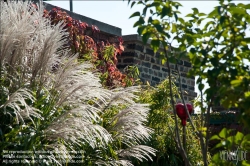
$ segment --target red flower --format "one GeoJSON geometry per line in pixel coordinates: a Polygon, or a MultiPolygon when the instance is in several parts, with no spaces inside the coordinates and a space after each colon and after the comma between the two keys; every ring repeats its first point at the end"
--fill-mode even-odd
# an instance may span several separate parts
{"type": "MultiPolygon", "coordinates": [[[[176,106],[176,111],[178,116],[181,120],[182,125],[185,126],[186,126],[186,121],[188,118],[188,116],[186,112],[183,104],[182,103],[178,103],[176,106]]],[[[191,114],[193,112],[193,108],[191,104],[186,104],[189,114],[191,114]]]]}

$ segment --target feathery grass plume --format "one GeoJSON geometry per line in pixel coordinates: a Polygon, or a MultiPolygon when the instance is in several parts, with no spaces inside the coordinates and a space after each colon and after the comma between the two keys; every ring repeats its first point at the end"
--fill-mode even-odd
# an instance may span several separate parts
{"type": "MultiPolygon", "coordinates": [[[[80,140],[81,137],[87,140],[86,143],[92,144],[95,137],[101,138],[106,142],[111,138],[106,130],[100,126],[91,123],[98,119],[98,109],[88,105],[85,101],[97,98],[104,102],[110,96],[110,92],[102,88],[98,78],[87,70],[91,65],[87,63],[79,64],[77,61],[77,56],[71,56],[68,50],[62,49],[65,42],[64,38],[66,34],[62,28],[61,24],[52,27],[48,20],[42,17],[44,8],[34,9],[29,2],[18,2],[1,3],[1,19],[0,40],[1,86],[1,101],[0,109],[2,122],[1,128],[6,134],[12,131],[4,128],[8,125],[13,126],[14,122],[20,122],[25,123],[27,118],[35,122],[37,129],[42,128],[45,132],[54,127],[60,133],[61,138],[66,140],[72,135],[71,141],[80,140]],[[75,108],[71,110],[63,110],[63,107],[68,104],[71,104],[70,108],[75,108]],[[72,113],[77,113],[83,116],[84,118],[69,116],[72,113]],[[12,121],[6,120],[7,114],[12,116],[12,121]],[[57,67],[55,71],[51,71],[55,63],[57,67]],[[50,100],[45,103],[38,103],[38,97],[40,102],[45,102],[45,100],[50,100]],[[62,122],[59,126],[54,125],[58,122],[62,122]],[[35,107],[39,104],[39,109],[35,107]],[[62,110],[61,113],[57,110],[62,110]],[[65,131],[69,132],[62,134],[65,131]],[[65,120],[59,118],[66,118],[65,120]]],[[[52,134],[47,139],[52,142],[57,142],[57,136],[52,134]]],[[[93,143],[93,147],[97,145],[97,143],[93,143]]]]}
{"type": "Polygon", "coordinates": [[[119,165],[126,166],[134,166],[130,161],[126,160],[115,160],[107,162],[105,161],[98,160],[96,163],[96,165],[101,166],[121,166],[119,165]]]}
{"type": "MultiPolygon", "coordinates": [[[[46,27],[47,22],[41,18],[42,11],[36,12],[34,8],[30,8],[30,5],[27,3],[23,4],[19,2],[9,2],[8,4],[1,1],[1,15],[0,20],[1,24],[0,31],[0,57],[1,94],[1,104],[0,108],[3,107],[4,109],[3,114],[14,115],[16,119],[17,123],[19,123],[19,118],[24,124],[24,119],[28,118],[32,121],[32,116],[37,118],[41,118],[38,110],[31,105],[26,102],[33,103],[35,99],[32,94],[32,90],[30,82],[31,80],[32,68],[36,68],[43,73],[39,73],[41,77],[49,70],[45,70],[45,67],[48,68],[47,64],[43,65],[43,69],[39,68],[36,64],[32,64],[31,60],[41,57],[47,56],[38,52],[38,47],[43,48],[43,45],[37,42],[37,38],[42,41],[45,37],[49,38],[43,33],[49,31],[54,32],[53,28],[48,29],[43,28],[43,32],[36,29],[43,27],[46,27]],[[36,53],[31,53],[31,50],[36,50],[36,53]],[[39,25],[33,25],[36,21],[39,25]],[[31,12],[34,14],[31,17],[31,12]],[[37,36],[44,36],[43,38],[37,36]],[[5,91],[4,89],[9,89],[5,91]]],[[[40,79],[38,75],[37,76],[36,79],[40,79]]],[[[58,27],[54,29],[59,29],[59,25],[58,27]]]]}
{"type": "Polygon", "coordinates": [[[16,118],[17,123],[19,124],[19,119],[21,119],[21,122],[24,123],[24,120],[28,118],[29,119],[34,123],[34,122],[31,117],[34,117],[42,119],[42,117],[40,114],[40,110],[37,109],[27,104],[25,100],[31,100],[31,102],[34,102],[35,98],[33,97],[31,91],[25,88],[23,89],[19,89],[9,96],[8,97],[7,101],[2,105],[4,112],[2,113],[7,114],[9,114],[12,118],[12,114],[14,114],[16,118]]]}
{"type": "MultiPolygon", "coordinates": [[[[153,148],[146,146],[142,146],[141,143],[149,140],[151,135],[153,131],[145,125],[149,109],[147,104],[139,104],[134,101],[139,97],[134,93],[139,91],[139,87],[133,86],[135,87],[122,88],[114,89],[111,97],[108,101],[108,105],[103,105],[102,110],[102,114],[101,116],[104,120],[104,126],[112,136],[113,140],[112,141],[113,149],[117,155],[118,160],[108,160],[109,165],[117,165],[121,164],[128,165],[133,164],[130,162],[133,157],[139,160],[148,159],[152,160],[151,155],[155,155],[155,151],[153,148]]],[[[96,163],[100,165],[106,165],[104,164],[99,164],[105,162],[100,160],[96,163]]]]}
{"type": "Polygon", "coordinates": [[[79,63],[77,60],[77,55],[71,55],[70,51],[64,49],[66,32],[62,29],[62,23],[52,27],[50,23],[46,18],[42,18],[43,12],[42,4],[38,9],[32,6],[30,2],[11,1],[7,3],[0,2],[1,21],[0,36],[0,127],[2,134],[3,140],[0,144],[1,149],[10,150],[50,150],[55,152],[46,154],[49,161],[54,161],[54,165],[62,165],[61,163],[67,162],[75,156],[70,151],[83,150],[82,158],[83,166],[85,160],[91,161],[91,163],[99,165],[118,165],[131,166],[130,157],[134,157],[138,159],[150,159],[150,155],[155,154],[152,148],[140,145],[141,142],[150,139],[150,135],[153,131],[144,125],[146,121],[148,113],[147,105],[138,104],[133,101],[137,96],[133,93],[138,91],[138,87],[134,87],[109,90],[103,88],[98,77],[89,71],[93,66],[87,62],[79,63]],[[116,110],[111,114],[106,111],[115,106],[116,110]],[[110,148],[114,149],[112,154],[105,154],[110,148]],[[117,146],[117,142],[123,143],[122,147],[117,146]],[[104,122],[110,120],[111,123],[104,125],[104,122]],[[21,123],[25,123],[25,127],[21,127],[21,123]]]}
{"type": "Polygon", "coordinates": [[[151,155],[155,155],[155,149],[152,148],[148,146],[142,145],[138,145],[136,146],[131,147],[127,149],[125,149],[119,150],[119,151],[118,155],[124,158],[129,158],[134,157],[139,160],[142,161],[143,161],[144,158],[146,161],[148,157],[151,161],[152,160],[151,155]]]}

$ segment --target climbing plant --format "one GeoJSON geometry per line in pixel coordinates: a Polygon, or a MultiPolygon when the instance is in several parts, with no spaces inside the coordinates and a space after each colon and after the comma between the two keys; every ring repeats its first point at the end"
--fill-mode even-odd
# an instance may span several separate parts
{"type": "Polygon", "coordinates": [[[109,88],[113,88],[119,86],[125,87],[133,85],[136,81],[139,73],[138,69],[128,71],[132,74],[125,74],[120,71],[117,67],[118,60],[116,56],[120,55],[124,50],[122,37],[113,37],[100,40],[100,32],[99,28],[94,25],[90,26],[86,23],[79,20],[74,19],[68,15],[65,11],[63,11],[59,8],[53,8],[51,11],[44,10],[44,17],[49,19],[51,21],[51,25],[55,25],[63,22],[64,28],[69,34],[67,38],[68,42],[65,46],[71,49],[73,53],[78,53],[78,58],[84,60],[91,60],[95,66],[98,70],[98,71],[102,73],[100,77],[102,84],[109,88]]]}

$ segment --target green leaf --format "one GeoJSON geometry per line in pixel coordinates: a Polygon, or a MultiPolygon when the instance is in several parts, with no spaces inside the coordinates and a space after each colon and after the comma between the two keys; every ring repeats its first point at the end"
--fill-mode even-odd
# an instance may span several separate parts
{"type": "Polygon", "coordinates": [[[137,2],[134,1],[132,2],[130,7],[132,8],[135,4],[137,2]]]}
{"type": "Polygon", "coordinates": [[[154,2],[147,7],[156,7],[160,6],[160,2],[154,2]]]}
{"type": "Polygon", "coordinates": [[[214,135],[209,139],[212,140],[221,140],[221,139],[218,135],[214,135]]]}
{"type": "Polygon", "coordinates": [[[169,57],[169,62],[175,64],[176,64],[176,58],[174,56],[170,56],[172,57],[169,57]]]}
{"type": "Polygon", "coordinates": [[[243,15],[247,14],[245,10],[241,8],[237,7],[232,7],[228,10],[232,13],[230,14],[237,15],[243,15]]]}
{"type": "Polygon", "coordinates": [[[162,26],[160,25],[155,25],[155,27],[157,30],[157,31],[161,33],[164,32],[162,26]]]}
{"type": "Polygon", "coordinates": [[[160,42],[158,39],[153,39],[151,42],[151,47],[152,47],[154,52],[156,53],[157,52],[159,48],[160,42]]]}
{"type": "Polygon", "coordinates": [[[145,23],[144,19],[142,18],[144,17],[140,17],[138,21],[132,26],[135,27],[136,27],[141,25],[145,23]]]}
{"type": "Polygon", "coordinates": [[[220,24],[223,24],[226,18],[225,16],[221,16],[220,19],[220,24]]]}
{"type": "Polygon", "coordinates": [[[193,15],[191,12],[190,14],[188,14],[184,17],[192,17],[193,15]]]}
{"type": "Polygon", "coordinates": [[[233,80],[231,81],[231,85],[236,86],[237,86],[241,85],[242,81],[243,80],[238,79],[237,80],[233,80]]]}
{"type": "Polygon", "coordinates": [[[244,93],[245,98],[248,98],[250,96],[250,92],[249,91],[244,93]]]}
{"type": "Polygon", "coordinates": [[[221,6],[218,6],[217,9],[220,16],[221,14],[221,6]]]}
{"type": "Polygon", "coordinates": [[[141,35],[146,31],[144,31],[146,27],[147,26],[141,26],[139,27],[138,27],[137,31],[139,35],[141,35]]]}
{"type": "Polygon", "coordinates": [[[173,23],[172,26],[172,30],[171,31],[172,33],[176,33],[177,32],[177,28],[175,23],[173,23]]]}
{"type": "Polygon", "coordinates": [[[185,24],[185,22],[183,18],[178,18],[178,20],[181,24],[185,24]]]}
{"type": "Polygon", "coordinates": [[[204,88],[204,84],[200,83],[198,86],[198,88],[201,92],[204,88]]]}
{"type": "Polygon", "coordinates": [[[235,135],[235,142],[238,144],[240,144],[243,139],[244,135],[244,134],[240,132],[236,132],[238,133],[235,135]]]}
{"type": "Polygon", "coordinates": [[[218,16],[218,10],[214,9],[213,11],[208,14],[207,18],[212,18],[218,16]]]}
{"type": "Polygon", "coordinates": [[[170,13],[170,8],[165,6],[163,6],[161,14],[161,18],[163,18],[170,13]]]}
{"type": "Polygon", "coordinates": [[[220,137],[222,138],[226,138],[227,134],[227,129],[225,128],[223,128],[219,134],[220,137]]]}
{"type": "Polygon", "coordinates": [[[160,21],[156,19],[152,21],[152,24],[155,25],[159,25],[160,23],[160,21]]]}
{"type": "Polygon", "coordinates": [[[146,4],[142,1],[140,1],[136,4],[141,4],[145,5],[146,4]]]}
{"type": "Polygon", "coordinates": [[[246,38],[243,39],[241,40],[247,43],[250,43],[250,37],[244,37],[246,38]]]}
{"type": "Polygon", "coordinates": [[[199,12],[197,8],[192,8],[193,12],[193,14],[198,14],[199,12]]]}
{"type": "Polygon", "coordinates": [[[143,9],[143,13],[142,13],[145,17],[147,12],[148,7],[146,7],[143,9]]]}
{"type": "Polygon", "coordinates": [[[140,16],[140,12],[136,11],[138,12],[133,13],[129,18],[136,17],[136,16],[140,16]]]}
{"type": "Polygon", "coordinates": [[[153,20],[152,17],[149,17],[148,19],[148,23],[152,23],[153,20]]]}
{"type": "Polygon", "coordinates": [[[174,12],[174,16],[177,23],[178,20],[178,16],[176,12],[174,12]]]}
{"type": "Polygon", "coordinates": [[[162,66],[163,65],[166,63],[166,58],[165,58],[161,59],[162,66]]]}
{"type": "Polygon", "coordinates": [[[250,9],[250,4],[246,4],[245,7],[245,9],[250,9]]]}
{"type": "Polygon", "coordinates": [[[151,35],[151,33],[147,32],[144,34],[143,33],[142,40],[145,45],[146,44],[151,35]]]}
{"type": "Polygon", "coordinates": [[[194,54],[196,53],[196,49],[195,48],[191,48],[190,51],[193,55],[194,54]]]}
{"type": "Polygon", "coordinates": [[[245,143],[250,142],[250,134],[248,134],[244,136],[243,141],[245,143]]]}
{"type": "Polygon", "coordinates": [[[206,16],[206,14],[204,13],[199,13],[198,15],[199,17],[204,16],[206,16]]]}

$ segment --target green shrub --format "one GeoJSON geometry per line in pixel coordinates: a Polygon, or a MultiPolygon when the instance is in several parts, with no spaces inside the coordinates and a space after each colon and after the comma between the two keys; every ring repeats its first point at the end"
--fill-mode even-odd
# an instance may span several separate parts
{"type": "MultiPolygon", "coordinates": [[[[156,156],[152,162],[148,162],[138,163],[138,165],[152,166],[155,165],[183,165],[184,161],[178,151],[176,142],[174,138],[176,133],[174,119],[172,111],[173,110],[170,101],[170,95],[169,84],[168,80],[164,80],[163,82],[159,84],[156,88],[150,87],[150,86],[143,90],[141,94],[140,101],[147,103],[150,103],[150,109],[148,119],[148,127],[153,128],[154,132],[151,139],[147,144],[157,150],[156,156]]],[[[202,154],[198,139],[193,132],[191,127],[187,122],[186,130],[187,150],[187,154],[190,161],[193,165],[203,165],[202,154]]],[[[173,84],[172,86],[173,94],[177,97],[179,97],[178,88],[173,84]]],[[[194,124],[199,127],[200,120],[195,119],[194,124]]],[[[181,127],[180,120],[178,121],[179,127],[179,131],[182,131],[182,126],[181,127]]],[[[182,132],[181,133],[180,132],[182,139],[182,132]]]]}

